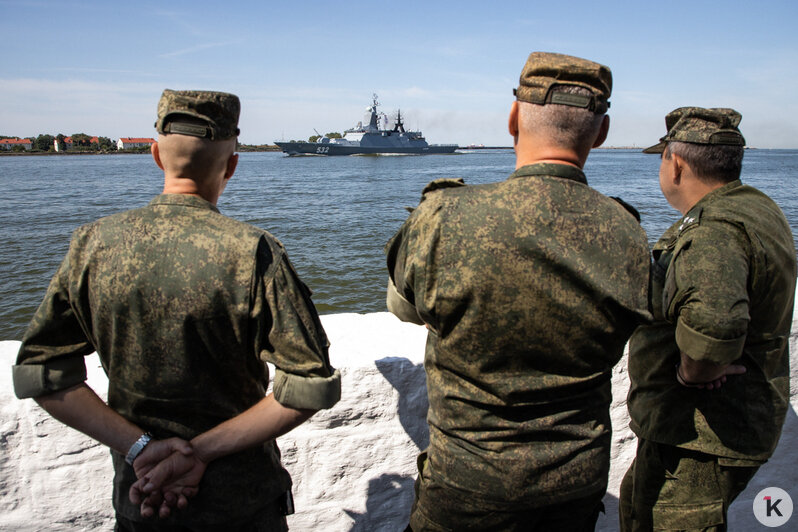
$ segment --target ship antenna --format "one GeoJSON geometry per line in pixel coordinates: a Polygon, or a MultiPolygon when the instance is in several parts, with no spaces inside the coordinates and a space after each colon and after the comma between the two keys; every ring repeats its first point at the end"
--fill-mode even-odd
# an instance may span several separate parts
{"type": "Polygon", "coordinates": [[[395,120],[394,131],[401,132],[405,132],[405,129],[404,129],[400,110],[397,110],[397,115],[395,120]]]}
{"type": "Polygon", "coordinates": [[[377,94],[373,92],[373,103],[370,109],[370,115],[371,113],[369,124],[369,128],[368,126],[369,131],[378,131],[379,129],[377,107],[380,104],[377,100],[377,94]]]}

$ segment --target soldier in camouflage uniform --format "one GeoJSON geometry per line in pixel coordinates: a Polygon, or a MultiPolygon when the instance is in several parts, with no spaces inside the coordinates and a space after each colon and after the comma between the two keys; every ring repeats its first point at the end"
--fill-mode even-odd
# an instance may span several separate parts
{"type": "Polygon", "coordinates": [[[633,431],[639,436],[637,456],[622,482],[620,509],[622,530],[726,530],[726,509],[776,447],[788,407],[789,389],[789,362],[788,347],[796,279],[795,250],[790,228],[779,207],[767,196],[739,180],[745,140],[737,128],[742,115],[731,109],[678,108],[666,116],[667,135],[647,153],[661,153],[660,185],[665,198],[685,216],[669,228],[654,247],[650,299],[654,322],[639,328],[630,340],[629,370],[631,381],[628,403],[633,431]]]}
{"type": "Polygon", "coordinates": [[[291,483],[274,440],[320,409],[331,407],[340,397],[340,374],[329,365],[327,340],[307,288],[297,276],[280,242],[267,232],[221,215],[215,204],[236,168],[239,102],[235,95],[215,92],[165,90],[159,104],[156,126],[160,135],[151,152],[165,175],[164,192],[147,206],[102,219],[75,230],[70,247],[24,337],[13,372],[15,391],[19,398],[32,397],[52,415],[110,447],[115,471],[113,501],[119,530],[284,530],[291,483]],[[84,356],[96,351],[109,378],[108,406],[86,384],[84,356]],[[273,394],[265,395],[269,374],[266,361],[276,365],[273,394]],[[156,512],[166,519],[156,524],[144,519],[156,512]],[[187,505],[186,496],[196,495],[187,505]]]}
{"type": "Polygon", "coordinates": [[[430,445],[419,458],[419,474],[410,525],[411,530],[593,530],[609,478],[611,372],[636,324],[648,317],[646,295],[649,259],[646,235],[635,218],[620,204],[590,188],[582,169],[590,150],[603,142],[610,122],[606,114],[611,88],[610,69],[585,59],[551,53],[531,53],[523,70],[510,113],[509,129],[515,140],[516,170],[505,182],[465,187],[453,180],[428,187],[421,202],[386,247],[389,275],[388,308],[401,319],[425,325],[429,330],[425,358],[429,406],[430,445]]]}

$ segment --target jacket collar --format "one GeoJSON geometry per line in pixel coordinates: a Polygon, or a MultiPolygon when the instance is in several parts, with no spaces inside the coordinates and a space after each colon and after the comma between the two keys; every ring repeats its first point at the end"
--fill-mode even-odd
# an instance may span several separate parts
{"type": "Polygon", "coordinates": [[[549,163],[535,163],[537,164],[526,165],[516,170],[508,179],[520,177],[539,176],[552,176],[571,180],[587,184],[587,180],[583,171],[577,167],[565,164],[549,163]]]}
{"type": "Polygon", "coordinates": [[[217,212],[219,212],[218,208],[211,203],[201,197],[185,194],[162,194],[155,197],[150,203],[150,205],[172,205],[208,209],[217,212]]]}

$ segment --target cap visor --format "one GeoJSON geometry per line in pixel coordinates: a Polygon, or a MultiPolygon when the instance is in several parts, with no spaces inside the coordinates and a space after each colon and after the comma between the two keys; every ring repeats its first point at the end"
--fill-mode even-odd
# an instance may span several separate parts
{"type": "Polygon", "coordinates": [[[642,150],[642,153],[651,154],[660,154],[664,152],[667,142],[663,141],[657,144],[642,150]]]}

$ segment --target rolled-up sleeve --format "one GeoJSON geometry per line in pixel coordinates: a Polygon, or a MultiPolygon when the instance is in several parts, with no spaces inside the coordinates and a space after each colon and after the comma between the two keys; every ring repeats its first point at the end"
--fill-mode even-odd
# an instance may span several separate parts
{"type": "Polygon", "coordinates": [[[742,352],[746,339],[745,335],[736,338],[724,339],[715,338],[691,328],[680,318],[677,322],[675,338],[680,350],[695,360],[709,361],[719,364],[729,363],[737,359],[742,352]]]}
{"type": "Polygon", "coordinates": [[[330,408],[341,398],[341,374],[330,365],[328,351],[329,343],[312,300],[310,291],[299,278],[286,256],[283,252],[276,258],[274,266],[268,274],[259,278],[255,306],[257,313],[256,326],[259,331],[256,335],[257,351],[262,360],[271,363],[276,367],[273,388],[274,397],[282,406],[316,410],[330,408]]]}
{"type": "Polygon", "coordinates": [[[86,381],[86,368],[83,356],[78,357],[58,358],[38,364],[20,364],[12,366],[12,377],[16,396],[21,399],[37,397],[50,394],[60,390],[66,389],[86,381]]]}
{"type": "Polygon", "coordinates": [[[280,404],[294,408],[299,408],[317,410],[330,408],[339,401],[341,392],[341,378],[340,373],[336,368],[329,377],[301,376],[284,372],[278,368],[275,372],[273,387],[274,397],[280,404]]]}
{"type": "Polygon", "coordinates": [[[415,306],[399,293],[392,279],[389,276],[386,297],[386,305],[388,310],[402,321],[408,322],[420,325],[424,324],[423,320],[419,316],[415,306]]]}
{"type": "Polygon", "coordinates": [[[67,282],[69,260],[65,258],[56,274],[51,281],[43,301],[35,313],[23,338],[16,362],[12,369],[12,376],[15,394],[19,398],[30,398],[46,395],[68,388],[86,381],[86,370],[84,357],[94,351],[94,347],[86,336],[70,304],[67,282]]]}
{"type": "Polygon", "coordinates": [[[669,320],[676,323],[676,341],[681,351],[695,360],[727,365],[738,359],[742,354],[750,319],[747,287],[749,268],[747,242],[744,229],[731,224],[712,220],[706,222],[702,221],[700,226],[690,230],[689,241],[674,258],[672,268],[676,289],[669,311],[669,320]]]}

